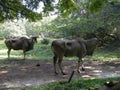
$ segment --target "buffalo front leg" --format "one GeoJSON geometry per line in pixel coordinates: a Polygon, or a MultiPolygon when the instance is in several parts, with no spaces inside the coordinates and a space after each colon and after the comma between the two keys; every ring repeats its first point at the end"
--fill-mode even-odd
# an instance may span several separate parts
{"type": "Polygon", "coordinates": [[[53,59],[54,73],[57,74],[58,74],[56,71],[56,63],[58,58],[56,57],[58,56],[54,56],[53,59]]]}
{"type": "Polygon", "coordinates": [[[79,59],[78,62],[77,70],[79,74],[80,72],[80,64],[83,72],[85,70],[84,67],[83,60],[81,59],[79,59]]]}
{"type": "Polygon", "coordinates": [[[78,60],[77,72],[80,73],[80,60],[78,60]]]}
{"type": "Polygon", "coordinates": [[[62,64],[63,57],[59,57],[58,64],[62,74],[65,75],[66,75],[63,71],[61,64],[62,64]]]}
{"type": "Polygon", "coordinates": [[[11,49],[8,49],[7,54],[8,52],[8,61],[10,58],[10,53],[11,49]]]}

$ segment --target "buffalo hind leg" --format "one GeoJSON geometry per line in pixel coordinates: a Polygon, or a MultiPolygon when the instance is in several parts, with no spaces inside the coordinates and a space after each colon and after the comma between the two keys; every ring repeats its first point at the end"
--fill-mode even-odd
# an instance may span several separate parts
{"type": "Polygon", "coordinates": [[[84,64],[83,60],[81,58],[81,65],[82,69],[81,67],[82,71],[85,71],[84,64]]]}
{"type": "Polygon", "coordinates": [[[63,71],[61,64],[62,62],[63,57],[59,57],[58,64],[62,74],[65,75],[66,75],[63,71]]]}
{"type": "Polygon", "coordinates": [[[24,60],[26,59],[26,51],[23,51],[24,57],[23,61],[24,60]]]}
{"type": "Polygon", "coordinates": [[[56,71],[56,65],[58,57],[56,56],[54,56],[53,59],[54,69],[54,73],[57,74],[58,74],[56,71]]]}

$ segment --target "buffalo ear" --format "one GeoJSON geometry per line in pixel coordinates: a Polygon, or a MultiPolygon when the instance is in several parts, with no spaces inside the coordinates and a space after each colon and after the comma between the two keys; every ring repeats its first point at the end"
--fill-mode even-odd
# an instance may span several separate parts
{"type": "Polygon", "coordinates": [[[35,36],[31,38],[33,39],[32,40],[36,43],[37,43],[37,38],[39,37],[35,36]]]}

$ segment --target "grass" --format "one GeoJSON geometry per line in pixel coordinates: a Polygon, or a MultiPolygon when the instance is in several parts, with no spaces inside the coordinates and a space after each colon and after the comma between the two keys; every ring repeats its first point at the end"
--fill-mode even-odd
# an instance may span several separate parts
{"type": "Polygon", "coordinates": [[[62,84],[62,85],[58,83],[47,85],[46,85],[42,87],[40,87],[40,90],[88,90],[89,87],[99,87],[103,85],[103,83],[107,82],[105,81],[110,81],[115,80],[116,81],[120,81],[120,77],[116,78],[112,78],[100,79],[83,79],[81,78],[74,80],[70,83],[66,84],[62,84]]]}
{"type": "Polygon", "coordinates": [[[98,60],[103,60],[101,61],[107,60],[111,61],[115,60],[119,60],[120,58],[120,43],[118,42],[113,42],[115,43],[108,45],[110,46],[101,47],[103,48],[98,48],[95,52],[93,56],[93,58],[96,58],[98,60]]]}
{"type": "Polygon", "coordinates": [[[12,89],[14,88],[10,89],[6,89],[9,90],[88,90],[89,87],[95,88],[103,86],[103,84],[107,81],[120,81],[120,77],[115,77],[117,78],[109,78],[99,79],[101,78],[97,79],[84,79],[80,78],[75,80],[73,80],[69,83],[64,84],[60,84],[59,82],[52,83],[45,85],[41,86],[37,86],[31,87],[22,88],[12,89]]]}
{"type": "MultiPolygon", "coordinates": [[[[109,60],[119,60],[120,58],[120,44],[119,42],[117,43],[113,43],[112,45],[101,48],[97,48],[95,51],[93,56],[91,57],[85,57],[85,59],[90,60],[100,60],[102,61],[107,60],[111,61],[109,60]]],[[[51,48],[51,42],[47,45],[41,43],[41,40],[38,40],[38,43],[36,43],[34,49],[32,50],[27,52],[27,56],[25,56],[29,59],[34,59],[39,60],[37,59],[47,60],[51,60],[53,56],[53,54],[51,48]]],[[[7,49],[5,45],[3,40],[1,41],[0,42],[0,58],[3,59],[7,58],[7,49]]],[[[10,55],[12,59],[13,58],[18,58],[22,59],[23,57],[23,53],[20,49],[19,51],[12,50],[10,55]]],[[[71,58],[65,58],[63,59],[69,60],[78,59],[74,57],[71,58]]]]}

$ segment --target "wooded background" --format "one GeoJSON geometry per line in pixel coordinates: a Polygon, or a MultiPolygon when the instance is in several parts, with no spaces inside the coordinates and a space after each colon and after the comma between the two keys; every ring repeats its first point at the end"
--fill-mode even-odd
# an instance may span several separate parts
{"type": "Polygon", "coordinates": [[[110,43],[112,41],[120,40],[120,4],[119,0],[0,0],[0,19],[1,23],[0,28],[0,36],[1,38],[5,38],[17,36],[25,36],[38,35],[42,37],[43,38],[61,38],[72,39],[78,37],[91,38],[96,36],[102,39],[102,42],[110,43]],[[44,6],[42,12],[35,12],[35,9],[37,9],[41,6],[39,6],[39,2],[43,2],[44,6]]]}

